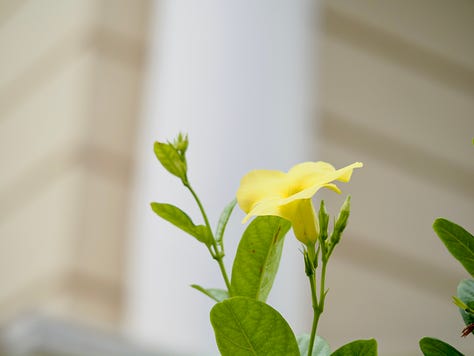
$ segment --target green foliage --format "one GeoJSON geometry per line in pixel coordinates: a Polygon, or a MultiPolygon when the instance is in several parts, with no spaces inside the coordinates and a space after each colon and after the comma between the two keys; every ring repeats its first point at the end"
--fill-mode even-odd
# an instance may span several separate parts
{"type": "Polygon", "coordinates": [[[162,165],[167,171],[176,176],[180,178],[183,182],[187,181],[187,166],[186,161],[184,157],[184,152],[181,154],[173,145],[169,143],[165,143],[155,142],[154,147],[154,151],[156,156],[162,165]]]}
{"type": "Polygon", "coordinates": [[[271,289],[276,274],[278,270],[285,235],[291,226],[290,222],[279,217],[273,216],[263,216],[255,218],[245,231],[239,244],[233,266],[232,273],[231,283],[233,295],[251,297],[261,301],[265,301],[271,289]]]}
{"type": "Polygon", "coordinates": [[[419,341],[420,348],[424,356],[463,356],[463,354],[458,351],[454,348],[448,344],[438,339],[428,337],[424,337],[419,341]]]}
{"type": "MultiPolygon", "coordinates": [[[[331,354],[329,345],[322,337],[316,336],[312,351],[311,356],[328,356],[331,354]]],[[[300,355],[304,356],[308,355],[308,351],[310,340],[310,334],[304,334],[297,337],[297,341],[300,352],[300,355]]]]}
{"type": "Polygon", "coordinates": [[[341,347],[337,350],[330,355],[332,356],[377,356],[377,343],[375,339],[370,339],[368,340],[357,340],[349,343],[341,347]]]}
{"type": "Polygon", "coordinates": [[[195,225],[191,219],[187,214],[177,207],[171,204],[159,203],[155,202],[151,204],[152,209],[157,215],[171,223],[182,230],[195,237],[199,241],[207,245],[212,244],[213,237],[211,236],[207,227],[203,225],[195,225]]]}
{"type": "MultiPolygon", "coordinates": [[[[329,356],[331,352],[328,343],[317,335],[317,323],[324,309],[324,302],[327,292],[325,285],[326,265],[335,246],[340,240],[348,220],[350,209],[350,197],[347,198],[334,225],[332,235],[328,235],[329,217],[322,202],[318,217],[321,229],[317,241],[308,240],[303,247],[306,271],[310,280],[314,320],[311,335],[305,334],[296,339],[286,320],[274,309],[265,303],[271,289],[278,270],[284,242],[284,238],[291,226],[291,222],[276,216],[259,216],[250,223],[242,237],[234,260],[231,282],[229,279],[223,261],[224,255],[224,233],[231,214],[237,202],[236,198],[228,204],[221,213],[214,236],[205,210],[198,196],[188,180],[186,154],[188,147],[188,136],[180,133],[171,143],[154,142],[154,152],[161,165],[170,173],[179,178],[192,195],[198,206],[205,225],[196,225],[186,213],[174,205],[155,202],[151,204],[152,210],[161,217],[206,245],[211,256],[218,264],[227,289],[205,288],[198,285],[190,286],[217,302],[211,311],[210,316],[219,349],[223,356],[255,355],[298,356],[329,356]],[[316,270],[319,258],[321,263],[319,297],[317,295],[316,270]]],[[[375,340],[358,340],[338,349],[333,355],[351,355],[372,356],[377,354],[377,345],[375,340]]],[[[354,165],[361,167],[361,163],[354,165]]]]}
{"type": "Polygon", "coordinates": [[[471,276],[474,276],[474,236],[460,226],[448,220],[441,218],[437,218],[433,224],[433,228],[439,237],[453,256],[460,262],[471,276]]]}
{"type": "Polygon", "coordinates": [[[218,222],[215,234],[216,242],[221,243],[223,239],[224,232],[228,221],[233,210],[237,202],[237,199],[233,199],[224,209],[221,214],[218,222]]]}
{"type": "Polygon", "coordinates": [[[191,287],[201,292],[217,302],[220,302],[228,298],[229,298],[229,296],[228,291],[221,289],[209,288],[211,289],[206,289],[198,285],[194,284],[191,287]]]}
{"type": "Polygon", "coordinates": [[[457,290],[457,294],[459,299],[465,304],[467,308],[460,308],[460,312],[465,323],[467,325],[474,323],[474,314],[471,312],[474,308],[474,279],[465,279],[458,284],[457,290]]]}
{"type": "Polygon", "coordinates": [[[215,332],[217,344],[222,356],[266,355],[279,356],[298,356],[300,355],[296,339],[290,327],[283,317],[274,309],[265,303],[247,297],[234,297],[216,304],[212,309],[210,314],[211,322],[215,332]]]}

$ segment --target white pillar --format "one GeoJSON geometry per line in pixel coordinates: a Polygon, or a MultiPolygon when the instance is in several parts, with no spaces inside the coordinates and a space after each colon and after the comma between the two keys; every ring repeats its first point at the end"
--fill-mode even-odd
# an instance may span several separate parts
{"type": "MultiPolygon", "coordinates": [[[[206,248],[152,213],[149,205],[150,201],[169,202],[180,207],[200,223],[198,209],[177,178],[171,176],[160,166],[153,153],[153,141],[172,139],[180,130],[189,133],[190,143],[188,153],[189,177],[210,215],[211,224],[215,224],[222,208],[234,197],[241,177],[251,169],[287,169],[303,160],[316,160],[312,144],[316,126],[313,115],[315,94],[312,89],[316,64],[314,52],[316,9],[312,1],[239,0],[233,1],[210,0],[190,1],[167,0],[156,6],[149,74],[138,149],[135,189],[131,205],[129,272],[126,328],[133,337],[168,350],[198,354],[217,353],[208,315],[213,302],[188,286],[193,283],[208,287],[224,287],[217,265],[209,256],[206,248]]],[[[301,308],[307,289],[301,253],[293,235],[289,233],[283,254],[281,270],[269,300],[290,322],[297,334],[308,329],[307,308],[301,308]]],[[[239,239],[245,227],[240,224],[243,214],[237,209],[229,224],[226,239],[226,263],[230,275],[232,259],[239,239]]]]}

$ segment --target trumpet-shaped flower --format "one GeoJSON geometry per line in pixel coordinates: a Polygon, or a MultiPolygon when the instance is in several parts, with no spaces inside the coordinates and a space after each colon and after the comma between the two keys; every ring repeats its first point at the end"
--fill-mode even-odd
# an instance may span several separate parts
{"type": "Polygon", "coordinates": [[[306,162],[296,165],[286,173],[274,170],[255,170],[250,172],[242,178],[240,186],[237,192],[237,200],[241,209],[247,214],[243,222],[245,222],[253,216],[275,215],[291,221],[296,238],[304,244],[316,243],[319,233],[319,229],[313,205],[311,199],[320,188],[327,188],[341,194],[340,190],[332,181],[349,182],[353,169],[362,167],[363,163],[357,162],[337,170],[330,163],[320,162],[306,162]]]}

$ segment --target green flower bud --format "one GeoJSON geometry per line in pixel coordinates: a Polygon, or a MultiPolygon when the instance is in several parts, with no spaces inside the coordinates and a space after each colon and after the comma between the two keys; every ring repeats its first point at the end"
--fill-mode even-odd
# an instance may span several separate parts
{"type": "Polygon", "coordinates": [[[351,198],[349,194],[347,197],[340,210],[338,218],[337,218],[334,230],[338,231],[342,234],[347,224],[348,219],[350,214],[350,202],[351,198]]]}
{"type": "Polygon", "coordinates": [[[324,200],[322,200],[320,204],[319,215],[320,237],[321,241],[325,241],[327,239],[328,235],[328,230],[329,216],[326,211],[325,208],[324,200]]]}
{"type": "Polygon", "coordinates": [[[303,252],[304,258],[305,268],[305,272],[307,276],[312,276],[314,273],[315,268],[312,260],[314,259],[312,258],[311,258],[308,252],[309,251],[305,249],[303,252]]]}
{"type": "Polygon", "coordinates": [[[177,137],[173,142],[173,145],[176,150],[177,150],[183,157],[188,147],[188,138],[187,134],[185,135],[184,135],[180,132],[177,137]]]}
{"type": "Polygon", "coordinates": [[[316,250],[314,244],[309,244],[304,247],[303,253],[304,257],[305,269],[306,275],[310,276],[314,274],[318,266],[318,256],[320,249],[316,250]]]}
{"type": "Polygon", "coordinates": [[[348,196],[342,206],[340,210],[339,215],[334,225],[334,228],[333,233],[331,236],[331,243],[333,246],[337,244],[339,242],[343,232],[347,224],[348,219],[350,214],[350,201],[351,197],[349,196],[348,196]]]}

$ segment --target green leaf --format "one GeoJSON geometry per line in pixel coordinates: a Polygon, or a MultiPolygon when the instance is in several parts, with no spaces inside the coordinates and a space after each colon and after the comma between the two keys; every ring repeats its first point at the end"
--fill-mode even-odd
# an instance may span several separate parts
{"type": "Polygon", "coordinates": [[[210,288],[212,289],[206,289],[198,285],[193,284],[191,287],[203,293],[209,297],[217,302],[220,302],[224,300],[229,298],[229,296],[228,291],[221,289],[216,289],[210,288]]]}
{"type": "Polygon", "coordinates": [[[152,209],[157,215],[171,223],[182,230],[195,237],[199,241],[209,245],[212,243],[212,237],[209,233],[209,231],[206,226],[202,225],[195,225],[187,214],[177,207],[170,204],[152,202],[151,205],[152,209]]]}
{"type": "Polygon", "coordinates": [[[335,356],[377,356],[377,343],[375,339],[371,339],[367,340],[357,340],[349,343],[341,347],[330,355],[335,356]]]}
{"type": "Polygon", "coordinates": [[[187,166],[185,161],[175,148],[170,144],[165,143],[155,142],[154,147],[154,151],[156,156],[162,165],[167,171],[185,181],[187,172],[187,166]]]}
{"type": "MultiPolygon", "coordinates": [[[[460,300],[468,306],[474,302],[474,279],[465,279],[458,284],[457,291],[457,295],[460,300]]],[[[460,312],[466,326],[474,323],[474,315],[460,308],[460,312]]]]}
{"type": "Polygon", "coordinates": [[[461,263],[471,276],[474,276],[474,236],[460,226],[448,220],[441,218],[437,218],[433,224],[433,228],[439,237],[453,256],[461,263]]]}
{"type": "MultiPolygon", "coordinates": [[[[312,351],[312,356],[328,356],[331,354],[329,344],[322,338],[316,335],[312,351]]],[[[306,356],[308,352],[310,340],[310,334],[304,334],[297,337],[297,341],[300,352],[301,355],[306,356]]]]}
{"type": "Polygon", "coordinates": [[[223,210],[219,219],[215,235],[217,243],[221,243],[223,238],[224,233],[227,223],[234,208],[238,200],[234,199],[233,199],[223,210]]]}
{"type": "Polygon", "coordinates": [[[423,337],[419,342],[420,348],[425,356],[462,356],[464,355],[448,344],[438,339],[427,337],[423,337]]]}
{"type": "Polygon", "coordinates": [[[233,294],[237,296],[245,296],[257,299],[261,301],[265,301],[271,289],[276,274],[278,269],[285,235],[288,231],[291,225],[287,220],[274,216],[262,216],[255,218],[245,231],[239,244],[233,266],[231,283],[233,294]]]}
{"type": "Polygon", "coordinates": [[[284,356],[298,356],[300,355],[295,337],[290,327],[283,317],[274,309],[264,303],[251,298],[243,297],[234,297],[216,304],[212,309],[210,315],[212,325],[214,329],[217,343],[219,350],[223,356],[261,355],[284,356]]]}

